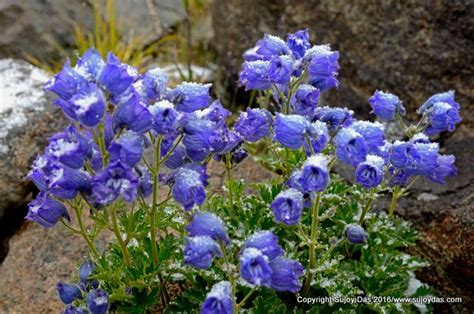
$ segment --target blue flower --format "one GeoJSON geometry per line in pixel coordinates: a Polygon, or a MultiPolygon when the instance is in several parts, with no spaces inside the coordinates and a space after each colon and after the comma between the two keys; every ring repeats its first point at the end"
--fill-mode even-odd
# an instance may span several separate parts
{"type": "Polygon", "coordinates": [[[207,269],[212,266],[212,262],[214,257],[221,257],[222,255],[221,249],[220,249],[218,244],[211,238],[207,236],[197,236],[186,238],[186,243],[184,251],[184,263],[200,269],[207,269]]]}
{"type": "Polygon", "coordinates": [[[355,225],[351,224],[346,227],[345,232],[346,237],[349,242],[353,244],[362,244],[366,242],[367,236],[367,235],[364,229],[359,225],[355,225]]]}
{"type": "Polygon", "coordinates": [[[275,120],[274,125],[274,130],[275,134],[274,139],[283,145],[289,148],[294,149],[298,149],[304,144],[305,140],[305,136],[311,123],[307,119],[301,116],[297,115],[284,115],[278,113],[275,120]]]}
{"type": "Polygon", "coordinates": [[[284,253],[283,249],[279,246],[278,241],[278,237],[270,231],[259,231],[248,237],[243,246],[243,249],[250,248],[254,248],[259,250],[266,256],[271,260],[275,259],[276,257],[280,256],[284,253]]]}
{"type": "Polygon", "coordinates": [[[139,163],[142,157],[144,148],[144,141],[142,136],[132,131],[125,131],[116,141],[112,142],[108,149],[110,154],[111,161],[121,161],[130,168],[134,166],[139,163]]]}
{"type": "Polygon", "coordinates": [[[180,144],[173,152],[170,156],[164,163],[168,168],[172,169],[176,169],[184,165],[188,160],[186,153],[186,148],[180,144]]]}
{"type": "Polygon", "coordinates": [[[40,192],[35,199],[31,201],[28,205],[28,213],[25,218],[30,221],[34,221],[38,223],[45,228],[49,228],[53,226],[57,223],[60,218],[65,218],[69,220],[69,215],[65,206],[61,203],[50,197],[44,192],[40,192]]]}
{"type": "Polygon", "coordinates": [[[274,216],[276,222],[281,222],[287,225],[294,225],[298,223],[301,216],[304,204],[303,199],[303,194],[295,189],[290,188],[290,189],[280,192],[273,201],[270,206],[272,209],[274,216]]]}
{"type": "Polygon", "coordinates": [[[455,165],[455,157],[452,155],[438,155],[437,160],[437,164],[435,170],[430,173],[429,176],[430,180],[442,184],[446,184],[446,177],[453,176],[457,175],[457,169],[455,165]]]}
{"type": "Polygon", "coordinates": [[[311,85],[307,84],[303,84],[298,87],[292,101],[292,107],[296,114],[310,117],[310,116],[314,115],[314,112],[318,104],[319,98],[319,90],[311,85]]]}
{"type": "Polygon", "coordinates": [[[436,103],[447,103],[452,107],[459,109],[460,107],[459,103],[456,102],[454,98],[455,97],[455,93],[452,89],[451,91],[436,94],[432,96],[423,104],[420,107],[417,111],[418,114],[423,114],[430,110],[436,103]]]}
{"type": "Polygon", "coordinates": [[[346,127],[352,124],[353,120],[352,116],[354,112],[345,108],[331,108],[326,106],[324,107],[320,107],[316,108],[313,116],[312,121],[318,120],[324,122],[328,125],[329,129],[333,130],[342,127],[346,127]]]}
{"type": "Polygon", "coordinates": [[[153,184],[153,177],[149,170],[145,167],[144,166],[140,166],[136,168],[136,170],[139,176],[139,191],[142,196],[147,197],[152,194],[153,184]]]}
{"type": "Polygon", "coordinates": [[[90,147],[88,139],[80,134],[74,125],[69,125],[64,132],[58,133],[53,136],[49,139],[50,143],[46,149],[46,154],[56,159],[63,164],[71,168],[78,169],[83,167],[85,160],[90,153],[90,147]]]}
{"type": "Polygon", "coordinates": [[[339,51],[331,51],[331,50],[329,45],[322,45],[318,46],[314,46],[308,50],[307,50],[304,58],[309,60],[309,65],[308,70],[310,78],[310,84],[316,87],[321,91],[323,91],[333,87],[337,87],[339,84],[337,78],[339,67],[338,61],[339,59],[339,51]]]}
{"type": "Polygon", "coordinates": [[[266,136],[270,135],[270,127],[272,123],[272,118],[270,114],[267,110],[263,109],[255,109],[247,108],[246,112],[241,112],[238,121],[236,122],[235,129],[246,141],[255,142],[266,136]]]}
{"type": "Polygon", "coordinates": [[[88,260],[87,260],[80,266],[79,271],[79,278],[81,282],[87,282],[95,271],[95,267],[94,263],[88,260]]]}
{"type": "Polygon", "coordinates": [[[168,99],[176,105],[177,110],[184,112],[191,113],[198,110],[208,107],[211,100],[209,93],[209,90],[212,84],[202,84],[190,82],[183,82],[174,89],[169,92],[168,99]]]}
{"type": "Polygon", "coordinates": [[[64,304],[69,304],[78,299],[82,297],[82,294],[80,290],[77,286],[78,285],[64,283],[62,282],[58,282],[56,286],[59,296],[61,300],[64,304]]]}
{"type": "Polygon", "coordinates": [[[293,71],[293,67],[294,61],[292,57],[286,55],[284,56],[275,56],[271,58],[269,67],[268,72],[269,79],[276,84],[280,84],[284,85],[290,83],[291,75],[293,71]]]}
{"type": "Polygon", "coordinates": [[[174,184],[172,188],[172,194],[176,201],[182,205],[186,211],[190,210],[196,205],[201,205],[204,201],[206,197],[205,189],[202,181],[201,180],[199,172],[189,169],[183,168],[179,168],[174,176],[174,184]]]}
{"type": "Polygon", "coordinates": [[[88,308],[92,314],[104,314],[108,311],[109,305],[109,297],[107,293],[103,290],[101,289],[95,289],[90,292],[87,297],[88,308]]]}
{"type": "Polygon", "coordinates": [[[88,80],[88,81],[92,82],[96,82],[105,65],[105,63],[100,54],[96,49],[92,48],[87,50],[77,62],[76,67],[75,65],[75,70],[88,80]]]}
{"type": "Polygon", "coordinates": [[[277,291],[282,292],[286,291],[296,293],[300,290],[302,285],[299,281],[299,277],[303,274],[304,267],[298,261],[289,259],[284,257],[278,257],[271,261],[270,266],[272,270],[271,284],[271,288],[277,291]]]}
{"type": "MultiPolygon", "coordinates": [[[[437,164],[437,160],[439,149],[439,145],[436,143],[424,144],[426,143],[415,143],[411,148],[407,150],[406,161],[404,168],[409,175],[414,175],[429,176],[436,168],[437,164]]],[[[391,160],[395,160],[392,157],[391,160]]],[[[396,164],[392,162],[395,166],[396,164]]]]}
{"type": "Polygon", "coordinates": [[[384,127],[381,123],[377,122],[363,121],[354,121],[350,126],[351,129],[353,129],[363,136],[366,145],[370,152],[374,153],[379,151],[380,147],[385,146],[385,140],[384,127]]]}
{"type": "Polygon", "coordinates": [[[125,164],[120,161],[116,161],[109,164],[105,169],[100,172],[93,178],[92,189],[97,202],[102,205],[108,204],[121,197],[128,202],[132,202],[136,197],[139,183],[138,178],[133,169],[131,169],[125,164]]]}
{"type": "Polygon", "coordinates": [[[269,258],[265,255],[259,250],[251,247],[244,250],[240,257],[240,274],[243,279],[250,284],[258,286],[270,286],[271,282],[272,274],[272,270],[269,264],[269,258]]]}
{"type": "Polygon", "coordinates": [[[410,142],[414,144],[415,143],[423,143],[427,144],[430,143],[430,139],[429,138],[426,134],[422,133],[416,133],[415,136],[414,134],[410,140],[410,142]]]}
{"type": "Polygon", "coordinates": [[[430,109],[427,114],[428,125],[425,131],[426,134],[432,136],[440,133],[446,131],[454,131],[456,124],[460,123],[462,120],[459,114],[459,107],[454,106],[449,103],[445,102],[438,102],[433,105],[430,109]]]}
{"type": "Polygon", "coordinates": [[[234,314],[234,305],[232,293],[232,287],[229,281],[222,281],[215,284],[207,295],[205,300],[201,308],[201,314],[234,314]]]}
{"type": "Polygon", "coordinates": [[[355,166],[361,162],[365,161],[365,158],[368,152],[368,148],[366,144],[362,135],[354,130],[349,128],[344,128],[339,131],[335,137],[336,155],[339,160],[345,163],[355,166]]]}
{"type": "Polygon", "coordinates": [[[243,161],[248,155],[248,151],[244,148],[240,146],[233,151],[231,157],[231,163],[233,164],[237,164],[243,161]]]}
{"type": "Polygon", "coordinates": [[[224,125],[223,127],[217,128],[213,130],[209,139],[213,154],[225,154],[230,152],[234,150],[238,146],[243,142],[236,132],[230,130],[224,125]]]}
{"type": "Polygon", "coordinates": [[[127,90],[138,77],[138,73],[136,69],[126,64],[122,64],[118,58],[111,52],[107,56],[107,61],[105,65],[98,78],[99,83],[110,93],[113,95],[118,96],[126,92],[127,90]]]}
{"type": "Polygon", "coordinates": [[[93,127],[100,123],[105,113],[105,101],[103,93],[96,85],[91,83],[84,86],[80,89],[67,101],[60,99],[55,100],[55,104],[61,108],[67,116],[74,120],[78,121],[88,127],[93,127]]]}
{"type": "Polygon", "coordinates": [[[210,139],[215,127],[214,123],[208,120],[200,119],[195,117],[191,117],[185,122],[184,127],[184,135],[183,143],[186,148],[187,155],[194,161],[200,162],[204,160],[207,156],[211,148],[210,139]]]}
{"type": "Polygon", "coordinates": [[[304,193],[308,193],[316,191],[320,192],[325,190],[329,183],[329,171],[327,167],[328,163],[327,158],[323,155],[320,154],[309,157],[305,162],[302,168],[301,175],[298,180],[304,193]]]}
{"type": "Polygon", "coordinates": [[[65,309],[64,314],[89,314],[88,310],[84,308],[80,308],[76,307],[71,304],[68,304],[65,309]]]}
{"type": "Polygon", "coordinates": [[[391,147],[390,158],[390,163],[398,168],[403,168],[410,164],[414,163],[419,161],[421,157],[417,150],[415,148],[414,144],[410,142],[395,141],[391,147]]]}
{"type": "Polygon", "coordinates": [[[266,58],[270,58],[273,56],[289,55],[291,52],[289,48],[285,42],[279,37],[268,34],[265,34],[263,39],[259,41],[258,46],[256,53],[266,58]]]}
{"type": "Polygon", "coordinates": [[[372,188],[378,186],[382,182],[384,175],[384,161],[381,157],[373,155],[367,155],[366,161],[357,165],[355,172],[355,177],[357,182],[363,187],[367,189],[372,188]]]}
{"type": "Polygon", "coordinates": [[[308,29],[304,29],[298,31],[294,33],[291,33],[287,35],[287,42],[286,40],[287,46],[291,49],[293,56],[297,59],[299,59],[303,57],[308,49],[311,47],[308,29]]]}
{"type": "Polygon", "coordinates": [[[209,107],[197,112],[196,113],[198,117],[209,120],[215,123],[219,126],[221,126],[225,124],[226,118],[230,116],[231,112],[223,107],[220,101],[218,100],[214,100],[209,107]]]}
{"type": "Polygon", "coordinates": [[[397,168],[392,166],[390,167],[389,168],[390,178],[389,185],[392,186],[405,186],[410,178],[411,178],[411,175],[407,173],[407,171],[402,168],[397,168]]]}
{"type": "Polygon", "coordinates": [[[190,237],[201,236],[207,236],[217,241],[222,241],[226,244],[231,243],[228,237],[226,228],[222,220],[214,214],[205,212],[196,212],[194,215],[192,220],[186,228],[185,228],[188,233],[190,237]]]}
{"type": "Polygon", "coordinates": [[[245,86],[245,90],[265,90],[270,88],[272,84],[269,77],[270,63],[269,61],[256,60],[258,61],[252,61],[244,62],[242,66],[242,71],[240,72],[239,81],[241,85],[245,86]]]}
{"type": "MultiPolygon", "coordinates": [[[[316,121],[310,125],[308,131],[311,144],[313,151],[317,153],[321,152],[329,141],[329,131],[326,124],[320,121],[316,121]]],[[[307,154],[310,155],[310,150],[307,143],[305,143],[305,146],[307,154]]]]}
{"type": "Polygon", "coordinates": [[[158,102],[149,108],[149,109],[153,116],[153,130],[162,135],[172,132],[177,128],[178,124],[178,117],[179,117],[178,113],[174,108],[173,104],[165,100],[158,102]]]}
{"type": "Polygon", "coordinates": [[[368,99],[370,105],[371,105],[373,112],[377,117],[383,121],[393,120],[397,114],[401,115],[405,115],[405,109],[402,103],[399,98],[395,95],[381,91],[376,90],[373,96],[368,99]]]}
{"type": "Polygon", "coordinates": [[[61,71],[57,74],[46,84],[45,89],[52,92],[56,93],[62,100],[66,101],[70,99],[78,90],[87,85],[87,80],[69,65],[71,61],[67,60],[64,65],[61,71]]]}
{"type": "Polygon", "coordinates": [[[159,99],[163,97],[166,91],[167,86],[168,78],[166,74],[162,69],[158,68],[153,68],[144,73],[142,78],[142,82],[145,93],[148,99],[155,100],[159,99]]]}
{"type": "Polygon", "coordinates": [[[153,115],[149,110],[145,103],[143,103],[138,94],[134,93],[128,100],[118,105],[114,113],[112,122],[114,131],[124,128],[134,131],[141,134],[145,133],[150,130],[153,126],[153,115]]]}

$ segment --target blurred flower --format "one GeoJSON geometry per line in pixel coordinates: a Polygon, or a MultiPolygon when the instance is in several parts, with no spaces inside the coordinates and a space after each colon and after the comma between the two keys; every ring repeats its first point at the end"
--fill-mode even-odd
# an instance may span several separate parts
{"type": "Polygon", "coordinates": [[[109,297],[107,293],[103,290],[101,289],[95,289],[90,292],[87,297],[88,308],[92,314],[106,314],[109,308],[109,297]]]}
{"type": "Polygon", "coordinates": [[[61,300],[64,304],[69,304],[71,303],[77,299],[82,298],[82,294],[80,290],[76,285],[64,283],[65,282],[58,282],[56,286],[59,296],[61,300]]]}
{"type": "Polygon", "coordinates": [[[357,225],[348,225],[345,230],[345,234],[348,241],[353,244],[362,244],[366,242],[367,236],[366,232],[365,231],[361,226],[357,225]]]}

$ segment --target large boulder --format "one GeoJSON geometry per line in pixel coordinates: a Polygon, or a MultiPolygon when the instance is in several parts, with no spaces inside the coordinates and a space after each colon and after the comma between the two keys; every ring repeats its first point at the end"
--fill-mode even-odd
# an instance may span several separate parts
{"type": "Polygon", "coordinates": [[[59,109],[52,105],[51,99],[43,90],[43,85],[48,79],[48,75],[43,71],[24,62],[11,59],[2,59],[0,63],[0,201],[0,263],[5,254],[7,243],[6,239],[15,229],[24,217],[25,211],[24,205],[33,189],[32,184],[24,179],[30,165],[37,153],[43,149],[50,135],[65,125],[65,120],[59,109]]]}
{"type": "MultiPolygon", "coordinates": [[[[73,28],[75,23],[92,31],[94,26],[93,1],[87,0],[68,1],[62,0],[49,0],[45,1],[27,0],[22,1],[12,0],[1,0],[0,5],[0,27],[2,31],[0,35],[0,58],[9,57],[21,57],[27,55],[34,57],[40,60],[49,60],[59,54],[58,47],[65,48],[74,47],[74,35],[73,28]]],[[[120,30],[125,34],[133,34],[142,38],[145,42],[150,42],[167,33],[169,28],[185,18],[185,11],[181,0],[160,1],[156,0],[115,0],[116,16],[120,30]]]]}

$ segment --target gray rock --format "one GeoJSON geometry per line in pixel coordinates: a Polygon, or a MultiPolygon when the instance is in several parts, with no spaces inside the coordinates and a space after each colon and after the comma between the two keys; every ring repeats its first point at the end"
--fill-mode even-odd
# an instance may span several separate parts
{"type": "MultiPolygon", "coordinates": [[[[0,35],[0,58],[11,57],[21,57],[27,55],[32,56],[40,60],[49,60],[59,55],[58,47],[65,49],[74,46],[74,36],[73,28],[74,22],[92,31],[94,18],[92,0],[79,0],[75,1],[59,0],[48,0],[44,1],[28,0],[19,1],[15,0],[1,0],[0,5],[0,27],[2,31],[0,35]]],[[[115,0],[118,24],[125,35],[131,34],[138,35],[148,42],[155,40],[167,32],[168,28],[174,25],[185,17],[185,13],[181,0],[115,0]]]]}
{"type": "MultiPolygon", "coordinates": [[[[12,230],[12,221],[21,219],[25,211],[21,207],[27,200],[28,196],[33,190],[32,184],[24,179],[31,163],[38,152],[43,149],[49,136],[66,124],[61,111],[51,104],[51,100],[43,90],[43,85],[49,79],[45,72],[24,62],[11,59],[2,59],[0,63],[0,201],[0,239],[6,236],[8,231],[12,230]]],[[[4,246],[0,244],[0,262],[3,258],[4,246]]]]}

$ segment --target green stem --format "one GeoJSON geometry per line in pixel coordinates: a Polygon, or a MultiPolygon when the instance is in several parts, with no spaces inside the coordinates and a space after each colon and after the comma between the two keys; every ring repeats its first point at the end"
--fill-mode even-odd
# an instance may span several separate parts
{"type": "Polygon", "coordinates": [[[94,256],[99,260],[100,256],[89,236],[86,229],[85,228],[82,219],[82,208],[74,206],[73,207],[73,208],[75,212],[76,219],[80,229],[80,233],[86,242],[90,250],[94,256]]]}
{"type": "MultiPolygon", "coordinates": [[[[234,277],[232,271],[230,271],[230,264],[227,256],[226,249],[226,248],[223,242],[221,241],[219,241],[220,247],[223,254],[224,261],[226,265],[228,277],[232,287],[232,302],[235,303],[235,298],[236,286],[234,277]]],[[[235,305],[234,307],[236,314],[238,311],[238,305],[235,305]]]]}
{"type": "Polygon", "coordinates": [[[98,143],[102,158],[103,165],[104,167],[107,165],[108,161],[108,155],[106,151],[104,135],[103,134],[103,126],[101,122],[97,127],[98,136],[98,143]]]}
{"type": "Polygon", "coordinates": [[[309,261],[308,268],[307,273],[308,271],[308,276],[305,283],[303,291],[303,295],[306,295],[309,290],[313,276],[312,270],[316,267],[316,258],[315,249],[317,241],[318,230],[317,230],[319,222],[319,210],[321,198],[321,192],[318,192],[315,200],[313,204],[312,212],[311,216],[312,220],[311,229],[311,238],[309,244],[309,261]]]}
{"type": "Polygon", "coordinates": [[[241,302],[237,304],[236,309],[237,307],[237,310],[243,306],[245,305],[246,301],[248,301],[248,300],[253,294],[257,289],[258,286],[254,286],[247,294],[242,300],[241,302]]]}
{"type": "Polygon", "coordinates": [[[131,265],[131,262],[129,254],[126,246],[124,242],[121,234],[119,229],[117,217],[116,212],[118,205],[117,201],[112,207],[111,205],[110,212],[111,218],[113,231],[121,248],[122,254],[123,254],[126,265],[129,266],[131,265]]]}
{"type": "Polygon", "coordinates": [[[374,189],[371,189],[370,192],[369,197],[365,206],[361,213],[359,220],[359,224],[361,225],[364,223],[365,217],[368,211],[370,210],[373,199],[374,193],[374,189]]]}
{"type": "Polygon", "coordinates": [[[160,162],[161,146],[162,139],[163,138],[159,137],[156,144],[154,166],[153,181],[152,204],[151,212],[150,217],[150,235],[152,247],[153,263],[156,268],[159,262],[158,258],[158,254],[156,246],[156,213],[157,209],[158,187],[158,179],[160,166],[160,162]]]}
{"type": "Polygon", "coordinates": [[[397,202],[397,201],[399,194],[399,187],[397,186],[395,186],[393,190],[392,197],[389,209],[389,217],[393,218],[395,209],[397,202]]]}
{"type": "Polygon", "coordinates": [[[230,216],[234,219],[237,219],[234,214],[234,204],[232,186],[231,166],[231,158],[230,154],[226,154],[225,158],[226,158],[225,164],[227,179],[228,192],[229,202],[229,212],[230,216]]]}
{"type": "MultiPolygon", "coordinates": [[[[311,143],[311,139],[308,137],[306,137],[307,144],[309,148],[311,155],[315,155],[315,152],[313,147],[311,143]]],[[[305,155],[306,157],[306,154],[305,155]]]]}

